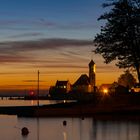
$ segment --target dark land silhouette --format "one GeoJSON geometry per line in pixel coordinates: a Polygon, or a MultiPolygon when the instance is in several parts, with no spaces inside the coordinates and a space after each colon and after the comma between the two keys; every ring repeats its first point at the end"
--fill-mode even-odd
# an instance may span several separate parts
{"type": "Polygon", "coordinates": [[[20,117],[92,117],[98,119],[133,119],[140,119],[140,94],[133,94],[113,95],[107,95],[91,94],[93,95],[89,97],[91,98],[86,98],[76,101],[68,102],[66,101],[61,103],[49,105],[33,106],[26,106],[10,107],[12,106],[6,107],[0,107],[0,114],[3,114],[16,115],[20,117]]]}

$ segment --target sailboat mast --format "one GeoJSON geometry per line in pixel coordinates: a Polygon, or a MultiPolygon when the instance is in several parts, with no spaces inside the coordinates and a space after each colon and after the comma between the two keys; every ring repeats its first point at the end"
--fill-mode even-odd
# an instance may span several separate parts
{"type": "Polygon", "coordinates": [[[38,80],[37,84],[38,82],[37,87],[37,106],[39,106],[39,75],[40,73],[38,69],[38,80]]]}

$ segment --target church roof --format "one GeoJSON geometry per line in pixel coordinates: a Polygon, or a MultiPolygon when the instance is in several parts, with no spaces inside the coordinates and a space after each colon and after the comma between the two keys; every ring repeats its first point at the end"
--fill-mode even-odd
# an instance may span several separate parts
{"type": "Polygon", "coordinates": [[[63,86],[67,85],[68,81],[58,81],[57,79],[56,86],[63,86]]]}
{"type": "Polygon", "coordinates": [[[89,64],[89,66],[92,65],[96,64],[95,63],[92,59],[89,64]]]}
{"type": "Polygon", "coordinates": [[[73,86],[82,85],[89,85],[89,78],[86,74],[82,74],[79,78],[73,85],[73,86]]]}

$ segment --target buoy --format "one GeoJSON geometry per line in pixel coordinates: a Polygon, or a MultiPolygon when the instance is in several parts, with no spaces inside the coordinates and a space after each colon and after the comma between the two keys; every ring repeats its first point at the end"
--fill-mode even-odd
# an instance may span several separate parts
{"type": "Polygon", "coordinates": [[[66,126],[67,124],[67,122],[65,121],[63,121],[63,125],[66,126]]]}
{"type": "Polygon", "coordinates": [[[21,130],[22,135],[25,136],[29,134],[29,131],[27,127],[23,127],[21,130]]]}
{"type": "Polygon", "coordinates": [[[82,117],[82,121],[83,120],[86,118],[82,117]]]}

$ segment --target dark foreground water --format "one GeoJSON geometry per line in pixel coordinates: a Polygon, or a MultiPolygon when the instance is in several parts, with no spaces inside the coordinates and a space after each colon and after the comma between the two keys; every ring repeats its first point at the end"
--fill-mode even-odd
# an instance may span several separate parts
{"type": "MultiPolygon", "coordinates": [[[[140,140],[140,121],[104,121],[96,120],[93,118],[41,118],[19,118],[16,116],[0,115],[0,140],[140,140]],[[30,133],[26,136],[22,136],[21,134],[21,130],[23,127],[27,127],[29,129],[30,133]],[[62,125],[64,121],[66,121],[66,125],[62,125]]],[[[20,102],[21,101],[12,101],[15,105],[18,104],[22,103],[24,106],[25,102],[24,101],[20,102]]],[[[0,104],[4,102],[6,106],[6,102],[11,104],[11,101],[0,101],[0,104]]],[[[48,103],[48,101],[45,102],[48,103]]]]}
{"type": "Polygon", "coordinates": [[[18,118],[15,116],[2,116],[1,114],[0,119],[0,140],[139,140],[140,138],[140,123],[138,122],[134,122],[108,121],[96,121],[92,118],[84,118],[84,120],[80,118],[18,118]],[[29,129],[30,133],[26,136],[22,136],[21,133],[21,128],[24,128],[22,127],[26,127],[29,129]],[[66,126],[64,125],[63,124],[63,120],[67,122],[66,126]]]}

